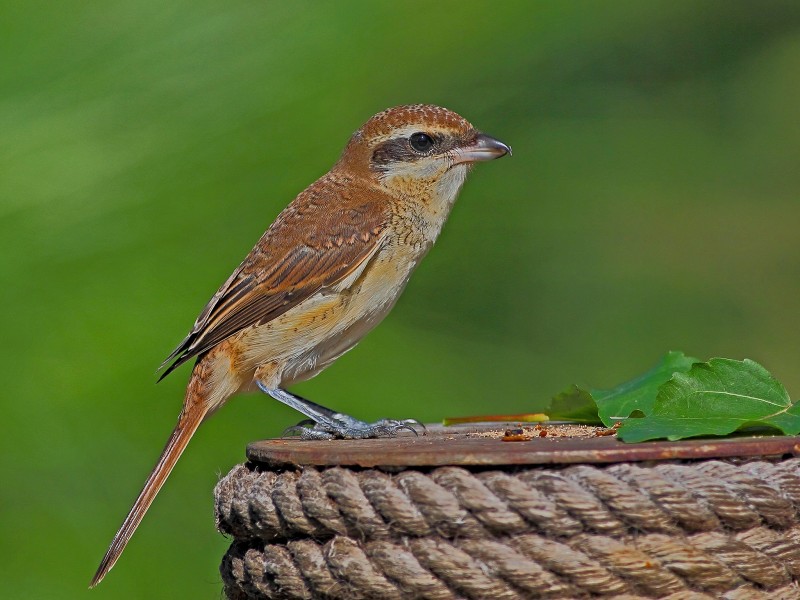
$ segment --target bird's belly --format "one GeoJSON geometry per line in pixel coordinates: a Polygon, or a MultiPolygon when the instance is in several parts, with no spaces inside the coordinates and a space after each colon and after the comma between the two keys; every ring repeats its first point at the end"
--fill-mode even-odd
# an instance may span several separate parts
{"type": "Polygon", "coordinates": [[[311,378],[356,344],[388,314],[403,290],[419,258],[410,251],[404,252],[395,248],[380,251],[354,281],[317,293],[269,323],[246,330],[237,345],[240,349],[237,370],[246,372],[267,364],[274,365],[272,380],[266,384],[278,387],[285,386],[311,378]]]}

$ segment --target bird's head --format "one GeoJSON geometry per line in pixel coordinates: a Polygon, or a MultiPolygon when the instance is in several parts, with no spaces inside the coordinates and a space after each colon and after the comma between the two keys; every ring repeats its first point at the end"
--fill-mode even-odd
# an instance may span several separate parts
{"type": "Polygon", "coordinates": [[[365,176],[392,192],[403,194],[425,190],[430,193],[443,186],[458,190],[472,163],[491,160],[511,153],[511,148],[502,142],[475,129],[472,124],[455,112],[437,106],[420,104],[390,108],[375,115],[353,134],[337,166],[360,176],[365,176]]]}

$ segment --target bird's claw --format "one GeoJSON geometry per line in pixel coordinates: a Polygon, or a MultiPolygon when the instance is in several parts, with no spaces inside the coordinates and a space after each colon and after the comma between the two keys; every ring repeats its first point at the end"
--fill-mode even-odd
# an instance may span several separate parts
{"type": "Polygon", "coordinates": [[[309,426],[314,426],[314,421],[310,419],[305,419],[296,424],[297,425],[290,426],[284,429],[280,437],[287,437],[302,436],[305,430],[309,429],[309,426]]]}
{"type": "Polygon", "coordinates": [[[405,419],[400,422],[413,426],[418,427],[422,429],[423,435],[427,435],[427,429],[425,425],[420,421],[412,418],[413,419],[405,419]]]}

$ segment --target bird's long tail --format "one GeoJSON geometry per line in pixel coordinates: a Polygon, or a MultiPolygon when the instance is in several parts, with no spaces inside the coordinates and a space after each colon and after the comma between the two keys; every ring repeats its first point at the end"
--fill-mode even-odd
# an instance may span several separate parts
{"type": "Polygon", "coordinates": [[[133,506],[113,539],[90,584],[90,588],[95,587],[113,567],[133,534],[186,447],[189,441],[208,412],[207,404],[198,402],[187,405],[181,413],[178,422],[169,439],[158,461],[149,476],[143,488],[133,506]]]}

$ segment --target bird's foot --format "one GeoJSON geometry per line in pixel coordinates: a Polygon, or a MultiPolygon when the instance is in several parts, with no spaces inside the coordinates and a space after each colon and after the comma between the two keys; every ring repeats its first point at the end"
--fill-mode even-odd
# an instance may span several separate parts
{"type": "Polygon", "coordinates": [[[390,419],[382,419],[373,423],[364,422],[342,413],[335,413],[319,422],[312,419],[306,419],[296,425],[285,430],[283,435],[298,435],[301,439],[314,440],[347,439],[364,439],[386,437],[394,437],[403,430],[410,431],[415,435],[419,435],[417,428],[421,428],[425,433],[425,427],[422,423],[415,419],[396,420],[390,419]]]}

